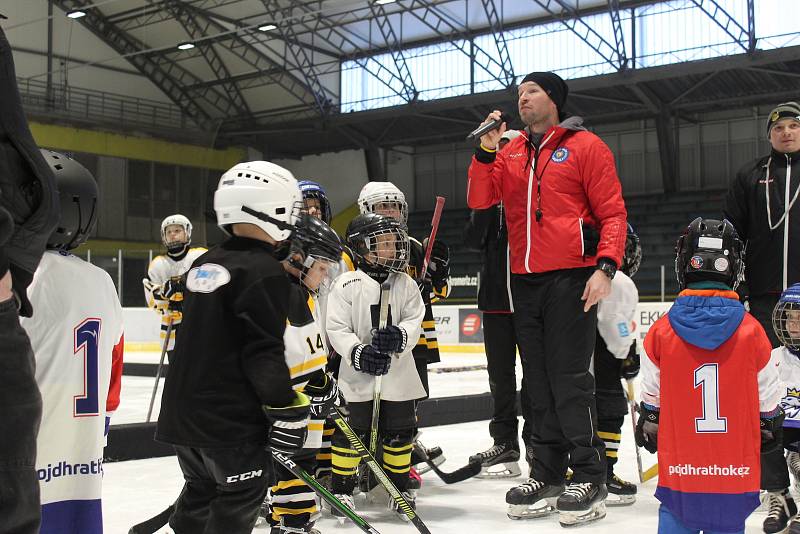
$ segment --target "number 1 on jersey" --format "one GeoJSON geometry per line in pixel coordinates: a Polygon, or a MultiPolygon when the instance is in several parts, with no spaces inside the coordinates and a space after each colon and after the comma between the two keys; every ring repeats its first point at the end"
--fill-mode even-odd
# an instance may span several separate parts
{"type": "Polygon", "coordinates": [[[696,433],[723,433],[727,431],[727,418],[720,417],[719,412],[719,393],[718,364],[714,363],[709,363],[698,367],[694,372],[694,385],[695,389],[701,387],[702,398],[703,416],[699,418],[695,418],[696,433]]]}
{"type": "Polygon", "coordinates": [[[98,376],[98,350],[101,320],[96,318],[89,318],[80,323],[74,330],[74,351],[76,355],[83,355],[84,365],[84,389],[82,394],[74,396],[73,417],[80,417],[95,416],[99,415],[98,376]]]}

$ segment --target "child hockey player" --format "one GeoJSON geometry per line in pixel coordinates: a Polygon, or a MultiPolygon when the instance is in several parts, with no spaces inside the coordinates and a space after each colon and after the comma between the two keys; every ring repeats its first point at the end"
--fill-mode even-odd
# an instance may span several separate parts
{"type": "Polygon", "coordinates": [[[123,317],[115,286],[106,271],[88,263],[69,252],[86,241],[93,230],[99,210],[97,185],[92,175],[79,163],[61,154],[42,149],[42,154],[53,170],[60,197],[61,217],[55,232],[49,238],[48,247],[35,274],[28,295],[36,311],[31,318],[23,318],[21,322],[29,335],[36,359],[36,379],[42,394],[43,416],[37,440],[38,455],[36,465],[41,491],[41,534],[101,534],[103,530],[101,497],[103,450],[110,417],[119,404],[123,353],[123,317]]]}
{"type": "Polygon", "coordinates": [[[781,382],[781,404],[785,414],[782,446],[770,450],[762,451],[761,461],[762,471],[762,489],[768,491],[768,514],[763,523],[763,530],[768,534],[783,532],[789,522],[788,534],[800,534],[800,516],[795,502],[789,493],[789,481],[788,470],[792,471],[797,486],[800,475],[800,458],[797,453],[800,449],[800,283],[785,289],[773,311],[773,329],[782,346],[772,350],[773,362],[778,365],[781,382]],[[784,449],[789,451],[784,459],[784,449]]]}
{"type": "Polygon", "coordinates": [[[759,322],[745,311],[734,290],[742,279],[744,263],[743,246],[730,222],[696,218],[677,242],[676,273],[681,292],[669,312],[652,326],[643,342],[646,357],[642,359],[642,391],[641,412],[636,431],[637,444],[659,455],[659,475],[656,498],[660,500],[659,534],[743,532],[745,520],[759,505],[760,452],[780,447],[783,413],[779,404],[781,394],[777,367],[770,363],[771,344],[759,322]]]}
{"type": "Polygon", "coordinates": [[[269,162],[259,161],[236,164],[222,176],[213,200],[219,227],[231,237],[199,258],[186,276],[185,317],[176,345],[175,357],[166,379],[155,439],[174,445],[186,483],[168,523],[176,533],[223,532],[227,534],[251,534],[272,477],[270,448],[291,455],[303,448],[307,432],[309,401],[305,395],[293,390],[283,341],[289,312],[290,282],[281,264],[275,257],[277,245],[290,238],[302,196],[291,172],[269,162]]]}
{"type": "MultiPolygon", "coordinates": [[[[342,250],[339,238],[333,230],[314,216],[304,213],[300,217],[293,234],[288,258],[283,264],[291,279],[288,310],[288,321],[284,335],[287,365],[290,371],[293,388],[306,394],[311,402],[311,418],[308,425],[308,435],[302,449],[292,460],[310,474],[315,472],[316,456],[320,448],[324,421],[329,410],[339,395],[335,380],[326,374],[327,352],[319,325],[315,318],[315,300],[311,297],[329,289],[331,273],[336,273],[342,250]]],[[[272,525],[271,534],[310,533],[318,514],[315,492],[283,466],[275,462],[276,478],[268,496],[268,521],[272,525]]]]}
{"type": "MultiPolygon", "coordinates": [[[[331,343],[343,360],[339,373],[339,385],[348,404],[351,425],[365,442],[371,423],[375,377],[383,375],[378,429],[382,437],[382,465],[388,476],[412,505],[415,499],[408,490],[410,461],[415,424],[414,401],[426,395],[411,354],[414,342],[420,334],[425,307],[415,281],[405,273],[409,256],[408,239],[404,227],[398,221],[373,213],[356,216],[347,227],[346,240],[356,259],[357,270],[339,275],[328,298],[326,329],[331,343]],[[385,281],[391,286],[386,327],[378,330],[381,286],[385,281]]],[[[332,491],[349,506],[354,507],[352,498],[360,458],[343,435],[336,432],[333,441],[333,460],[332,491]]],[[[394,509],[395,501],[391,499],[389,506],[394,509]]]]}
{"type": "Polygon", "coordinates": [[[181,307],[183,299],[184,283],[182,277],[191,266],[196,258],[205,253],[207,249],[200,247],[191,248],[192,225],[188,218],[180,214],[167,216],[161,223],[161,235],[162,241],[167,250],[166,255],[157,255],[149,264],[147,277],[142,280],[147,306],[161,314],[161,342],[164,344],[168,329],[170,332],[167,349],[170,354],[174,347],[178,327],[182,319],[181,307]]]}

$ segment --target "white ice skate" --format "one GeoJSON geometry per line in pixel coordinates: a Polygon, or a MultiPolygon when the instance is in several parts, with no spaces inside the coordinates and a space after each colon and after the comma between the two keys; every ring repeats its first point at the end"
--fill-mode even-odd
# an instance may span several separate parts
{"type": "MultiPolygon", "coordinates": [[[[351,510],[355,511],[354,500],[352,495],[344,494],[335,494],[334,496],[340,501],[350,508],[351,510]]],[[[331,508],[331,513],[333,517],[337,518],[339,525],[343,525],[348,518],[339,510],[335,508],[331,508]]]]}
{"type": "MultiPolygon", "coordinates": [[[[400,507],[400,506],[393,498],[389,497],[388,500],[388,509],[396,514],[398,518],[402,519],[404,521],[409,522],[410,520],[408,516],[400,507]]],[[[414,492],[404,491],[402,495],[410,505],[412,509],[416,509],[416,504],[415,500],[416,496],[414,492]]]]}
{"type": "Polygon", "coordinates": [[[796,494],[800,494],[800,453],[789,451],[786,456],[786,461],[793,479],[793,488],[796,494]]]}
{"type": "Polygon", "coordinates": [[[556,505],[557,500],[564,490],[564,485],[549,485],[531,478],[524,483],[509,490],[506,495],[506,502],[508,506],[507,516],[514,520],[540,518],[557,512],[556,505]]]}
{"type": "Polygon", "coordinates": [[[520,475],[521,471],[518,463],[520,458],[520,453],[518,448],[515,443],[506,442],[494,445],[485,451],[475,454],[468,459],[470,463],[481,461],[481,473],[475,476],[479,478],[512,478],[520,475]]]}
{"type": "Polygon", "coordinates": [[[585,524],[599,520],[606,516],[605,500],[608,492],[605,484],[583,483],[571,483],[557,500],[557,507],[559,514],[559,522],[562,527],[566,527],[585,524]]]}

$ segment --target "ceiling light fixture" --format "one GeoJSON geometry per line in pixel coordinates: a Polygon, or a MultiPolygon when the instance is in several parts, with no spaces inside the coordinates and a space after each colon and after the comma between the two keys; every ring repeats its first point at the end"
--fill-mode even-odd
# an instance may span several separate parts
{"type": "Polygon", "coordinates": [[[384,5],[394,3],[397,1],[395,0],[375,0],[374,4],[375,3],[377,5],[384,5]]]}
{"type": "Polygon", "coordinates": [[[68,12],[66,16],[72,19],[76,19],[84,17],[86,14],[84,11],[80,10],[74,10],[69,12],[68,12]]]}
{"type": "Polygon", "coordinates": [[[258,27],[258,31],[259,30],[263,32],[269,31],[277,29],[276,25],[271,23],[267,23],[258,27]]]}
{"type": "Polygon", "coordinates": [[[193,43],[189,42],[185,42],[177,45],[178,50],[188,50],[194,48],[195,46],[193,43]]]}

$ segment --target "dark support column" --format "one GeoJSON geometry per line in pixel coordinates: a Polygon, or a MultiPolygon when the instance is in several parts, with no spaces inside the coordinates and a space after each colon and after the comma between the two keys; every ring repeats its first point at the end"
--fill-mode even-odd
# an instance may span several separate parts
{"type": "Polygon", "coordinates": [[[46,109],[50,110],[54,108],[53,79],[53,0],[48,0],[48,14],[47,37],[47,59],[46,98],[46,109]]]}
{"type": "Polygon", "coordinates": [[[365,155],[368,179],[370,181],[385,181],[386,177],[384,172],[383,157],[382,151],[378,146],[371,145],[365,149],[365,155]]]}
{"type": "Polygon", "coordinates": [[[674,136],[673,131],[676,126],[673,119],[666,108],[663,108],[656,118],[656,127],[662,175],[662,180],[665,193],[671,193],[677,191],[677,154],[675,150],[674,136]]]}

